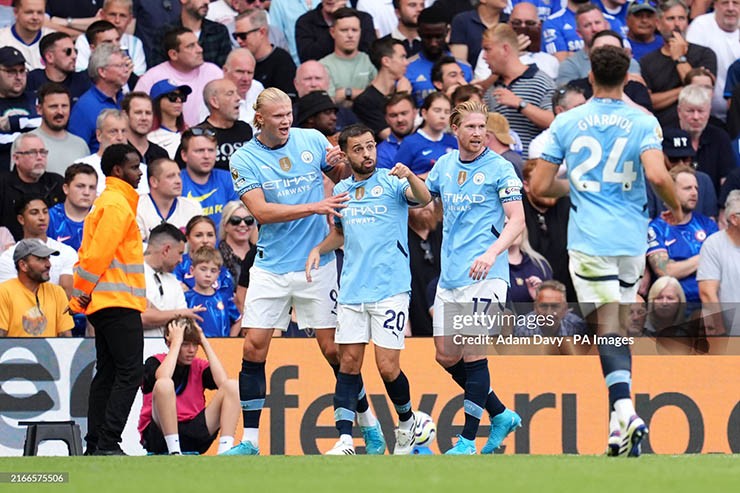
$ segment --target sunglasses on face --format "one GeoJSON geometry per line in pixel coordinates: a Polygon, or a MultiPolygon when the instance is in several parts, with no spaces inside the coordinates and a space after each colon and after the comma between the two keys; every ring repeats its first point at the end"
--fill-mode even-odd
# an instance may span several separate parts
{"type": "Polygon", "coordinates": [[[72,47],[69,47],[65,49],[64,48],[63,52],[65,55],[66,56],[71,56],[72,53],[78,53],[78,51],[76,48],[72,47]]]}
{"type": "Polygon", "coordinates": [[[214,131],[208,128],[196,127],[192,127],[186,131],[189,132],[194,136],[198,136],[215,137],[215,134],[216,135],[214,131]]]}
{"type": "Polygon", "coordinates": [[[253,225],[255,221],[254,217],[250,216],[243,217],[233,216],[229,218],[228,222],[230,225],[237,226],[241,223],[243,222],[244,224],[248,226],[252,226],[253,225]]]}
{"type": "Polygon", "coordinates": [[[253,33],[259,31],[260,28],[255,28],[244,32],[236,32],[232,33],[232,36],[234,40],[238,40],[245,41],[248,36],[253,33]]]}
{"type": "Polygon", "coordinates": [[[173,92],[165,95],[165,96],[169,102],[174,103],[178,101],[184,102],[183,103],[187,101],[187,96],[177,92],[173,92]]]}

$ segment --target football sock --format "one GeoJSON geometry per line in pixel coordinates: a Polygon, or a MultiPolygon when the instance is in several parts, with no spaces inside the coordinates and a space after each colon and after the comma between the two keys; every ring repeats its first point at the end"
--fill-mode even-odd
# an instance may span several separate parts
{"type": "MultiPolygon", "coordinates": [[[[360,390],[357,397],[357,410],[358,414],[366,414],[369,409],[369,404],[364,387],[364,383],[360,373],[359,378],[359,386],[360,390]]],[[[340,369],[339,365],[330,364],[335,375],[335,377],[339,375],[340,369]]],[[[370,419],[372,422],[374,426],[375,418],[370,411],[370,419]]]]}
{"type": "Polygon", "coordinates": [[[221,454],[229,450],[233,447],[234,440],[234,436],[221,436],[219,440],[217,454],[221,454]]]}
{"type": "Polygon", "coordinates": [[[480,420],[483,414],[485,404],[490,386],[490,376],[488,370],[487,359],[464,363],[467,377],[465,386],[464,399],[465,424],[461,436],[469,440],[474,440],[477,434],[480,420]]]}
{"type": "MultiPolygon", "coordinates": [[[[445,369],[452,377],[455,382],[463,389],[465,389],[466,379],[466,375],[465,364],[462,359],[455,364],[445,369]]],[[[486,410],[491,417],[498,415],[506,409],[503,404],[492,389],[489,389],[489,393],[485,405],[486,410]]]]}
{"type": "Polygon", "coordinates": [[[245,432],[242,442],[249,441],[256,445],[258,442],[258,432],[260,415],[265,402],[266,390],[265,363],[259,363],[243,360],[241,372],[239,374],[239,392],[242,410],[245,432]],[[251,430],[248,434],[246,430],[251,430]]]}
{"type": "Polygon", "coordinates": [[[355,418],[355,413],[357,405],[356,393],[358,386],[359,375],[353,375],[339,372],[337,376],[334,398],[334,412],[336,427],[341,435],[352,435],[352,428],[355,418]]]}
{"type": "MultiPolygon", "coordinates": [[[[631,380],[631,354],[629,346],[625,345],[620,346],[606,343],[598,346],[602,370],[608,390],[610,408],[615,410],[619,421],[626,424],[634,413],[634,409],[632,405],[630,392],[631,380]]],[[[616,339],[619,334],[605,334],[604,339],[616,339]]]]}
{"type": "Polygon", "coordinates": [[[179,434],[174,434],[170,435],[164,436],[168,451],[169,454],[177,453],[181,453],[179,438],[179,434]]]}
{"type": "Polygon", "coordinates": [[[454,381],[463,389],[465,388],[466,380],[466,373],[465,364],[461,358],[457,363],[445,369],[451,376],[454,381]]]}
{"type": "Polygon", "coordinates": [[[490,417],[492,418],[503,412],[506,408],[500,400],[495,393],[492,388],[489,388],[489,392],[486,399],[485,408],[489,414],[490,417]]]}
{"type": "Polygon", "coordinates": [[[391,382],[384,382],[387,393],[395,408],[401,422],[409,421],[413,416],[410,398],[409,382],[402,370],[400,372],[397,378],[391,382]]]}

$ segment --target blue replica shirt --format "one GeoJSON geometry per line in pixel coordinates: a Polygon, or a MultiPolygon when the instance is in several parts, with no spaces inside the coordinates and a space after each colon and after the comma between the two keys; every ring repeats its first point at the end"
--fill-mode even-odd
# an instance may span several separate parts
{"type": "MultiPolygon", "coordinates": [[[[425,58],[423,52],[420,52],[414,56],[410,58],[405,75],[412,85],[412,94],[416,102],[417,107],[421,108],[424,100],[427,95],[438,90],[433,85],[431,77],[431,72],[434,62],[425,58]]],[[[462,70],[464,77],[467,82],[471,82],[473,74],[471,66],[466,62],[461,60],[457,60],[462,70]]],[[[445,54],[452,56],[449,51],[445,54]]]]}
{"type": "MultiPolygon", "coordinates": [[[[584,43],[581,37],[576,30],[576,13],[564,7],[550,16],[547,20],[543,22],[542,30],[543,42],[543,50],[550,54],[558,52],[574,52],[583,49],[584,43]]],[[[626,23],[622,23],[620,20],[609,14],[604,13],[604,18],[609,22],[611,29],[620,34],[626,40],[627,28],[626,23]]]]}
{"type": "Polygon", "coordinates": [[[628,9],[632,2],[626,2],[618,7],[618,10],[615,12],[607,10],[602,0],[590,0],[595,5],[606,15],[610,15],[615,18],[619,20],[622,24],[626,25],[628,9]]]}
{"type": "MultiPolygon", "coordinates": [[[[427,177],[426,184],[432,194],[441,198],[443,205],[443,237],[441,259],[441,272],[439,286],[445,289],[452,289],[469,285],[476,282],[467,275],[475,259],[486,252],[503,230],[505,218],[503,204],[512,201],[521,201],[522,182],[518,179],[511,163],[492,151],[485,149],[483,153],[471,162],[464,162],[459,159],[459,151],[455,150],[441,157],[427,177]]],[[[487,277],[502,279],[509,283],[508,251],[504,251],[498,256],[487,277]]]]}
{"type": "MultiPolygon", "coordinates": [[[[328,171],[332,169],[326,162],[326,148],[331,145],[321,133],[313,129],[291,128],[288,141],[284,145],[274,149],[268,148],[255,137],[234,153],[231,158],[231,172],[234,186],[239,196],[256,188],[261,188],[268,203],[294,205],[318,202],[324,199],[322,171],[328,171]]],[[[303,271],[310,250],[324,239],[329,231],[325,216],[314,214],[301,219],[280,223],[261,224],[255,265],[275,274],[303,271]]],[[[334,253],[321,256],[321,266],[334,259],[334,253]]]]}
{"type": "Polygon", "coordinates": [[[401,143],[392,132],[387,139],[379,143],[376,148],[377,158],[377,167],[391,169],[396,164],[395,157],[401,143]]]}
{"type": "Polygon", "coordinates": [[[552,14],[554,10],[559,10],[561,3],[559,0],[511,0],[512,8],[518,4],[524,2],[531,3],[537,7],[538,16],[543,22],[552,14]]]}
{"type": "Polygon", "coordinates": [[[226,298],[218,291],[211,295],[206,295],[190,290],[185,293],[185,297],[188,307],[191,308],[200,305],[207,309],[199,314],[203,320],[200,324],[206,337],[229,337],[231,326],[241,316],[231,296],[226,298]]]}
{"type": "Polygon", "coordinates": [[[348,191],[350,198],[346,208],[341,211],[343,217],[334,220],[344,233],[344,258],[341,276],[338,302],[344,304],[355,304],[376,302],[404,292],[410,292],[411,277],[408,248],[408,203],[405,194],[410,185],[407,180],[388,175],[388,169],[378,169],[367,180],[358,181],[352,176],[338,183],[334,189],[334,195],[348,191]]]}
{"type": "Polygon", "coordinates": [[[93,84],[79,99],[71,109],[67,130],[83,139],[87,144],[91,152],[94,153],[99,149],[99,143],[96,136],[96,123],[97,117],[102,110],[107,109],[120,109],[123,96],[123,92],[119,91],[113,99],[102,92],[93,84]]]}
{"type": "MultiPolygon", "coordinates": [[[[648,230],[648,246],[647,255],[660,251],[667,252],[669,259],[676,261],[686,260],[698,254],[706,238],[718,231],[718,225],[708,217],[694,212],[691,219],[688,223],[680,225],[670,225],[661,218],[657,218],[650,222],[648,230]]],[[[696,272],[679,280],[688,302],[696,302],[700,301],[698,285],[696,278],[696,272]]]]}
{"type": "Polygon", "coordinates": [[[457,149],[458,145],[455,137],[449,134],[443,134],[442,139],[438,141],[434,141],[430,139],[420,130],[404,138],[389,169],[399,162],[407,166],[413,173],[417,175],[429,172],[441,156],[453,150],[457,149]]]}
{"type": "MultiPolygon", "coordinates": [[[[218,278],[212,287],[222,294],[223,299],[230,299],[234,296],[235,290],[235,281],[226,267],[222,266],[218,278]]],[[[191,272],[192,260],[188,252],[183,255],[181,263],[177,265],[173,273],[177,278],[181,282],[187,286],[190,291],[195,287],[195,282],[191,272]]]]}
{"type": "Polygon", "coordinates": [[[58,203],[49,209],[49,223],[47,231],[47,236],[71,247],[75,249],[75,251],[79,250],[81,244],[84,221],[77,222],[69,218],[65,212],[63,203],[58,203]]]}
{"type": "Polygon", "coordinates": [[[550,127],[552,135],[540,158],[558,165],[565,161],[570,185],[571,210],[568,227],[568,249],[595,256],[636,256],[645,254],[648,221],[645,177],[641,162],[641,154],[650,149],[662,149],[662,130],[656,118],[630,106],[620,100],[593,98],[585,104],[556,117],[550,127]]]}
{"type": "Polygon", "coordinates": [[[181,170],[182,188],[182,196],[196,201],[200,203],[203,209],[203,215],[209,216],[215,223],[217,228],[219,227],[224,205],[231,201],[238,201],[239,197],[234,190],[229,172],[219,169],[213,169],[207,182],[202,185],[194,182],[190,177],[186,169],[181,170]]]}

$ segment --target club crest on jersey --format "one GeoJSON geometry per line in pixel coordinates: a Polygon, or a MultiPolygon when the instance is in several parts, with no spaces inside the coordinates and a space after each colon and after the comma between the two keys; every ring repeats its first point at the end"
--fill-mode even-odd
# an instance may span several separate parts
{"type": "Polygon", "coordinates": [[[303,151],[301,154],[301,159],[304,163],[308,164],[312,162],[313,160],[313,154],[309,151],[303,151]]]}
{"type": "Polygon", "coordinates": [[[231,167],[230,169],[231,175],[233,180],[237,180],[239,178],[239,174],[237,170],[235,168],[231,167]]]}
{"type": "Polygon", "coordinates": [[[366,187],[362,186],[355,189],[355,198],[356,200],[360,200],[364,197],[365,193],[365,188],[366,187]]]}
{"type": "Polygon", "coordinates": [[[378,197],[379,196],[383,193],[383,189],[380,185],[373,187],[371,191],[371,195],[374,197],[378,197]]]}
{"type": "Polygon", "coordinates": [[[461,185],[466,181],[467,177],[467,171],[459,171],[458,175],[457,180],[458,185],[461,185]]]}
{"type": "Polygon", "coordinates": [[[695,233],[695,239],[700,242],[703,242],[707,237],[706,233],[704,230],[700,230],[695,233]]]}
{"type": "Polygon", "coordinates": [[[480,173],[476,173],[473,177],[473,180],[474,184],[478,185],[482,184],[485,180],[485,176],[484,174],[479,172],[480,173]]]}
{"type": "Polygon", "coordinates": [[[288,157],[284,157],[279,160],[279,162],[280,168],[284,171],[288,172],[292,168],[292,164],[289,158],[288,157]]]}

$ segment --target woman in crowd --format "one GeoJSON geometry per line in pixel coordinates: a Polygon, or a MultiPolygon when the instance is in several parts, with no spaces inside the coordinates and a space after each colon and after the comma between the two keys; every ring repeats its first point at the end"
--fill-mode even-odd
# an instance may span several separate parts
{"type": "Polygon", "coordinates": [[[240,275],[242,265],[249,252],[256,247],[257,232],[256,221],[242,202],[238,201],[231,201],[224,206],[219,230],[220,234],[220,240],[218,248],[224,260],[224,265],[228,270],[234,280],[238,280],[240,275]]]}
{"type": "Polygon", "coordinates": [[[192,91],[189,86],[175,86],[165,79],[156,83],[149,92],[153,102],[154,120],[152,130],[148,135],[148,140],[166,149],[171,159],[175,159],[175,155],[180,143],[182,133],[187,129],[183,115],[183,105],[192,91]]]}
{"type": "Polygon", "coordinates": [[[508,250],[509,262],[510,283],[509,298],[512,303],[532,303],[535,297],[536,289],[542,281],[552,279],[552,269],[545,257],[533,249],[528,240],[528,234],[526,228],[511,245],[508,250]]]}
{"type": "MultiPolygon", "coordinates": [[[[186,226],[186,233],[188,251],[194,251],[202,246],[208,246],[216,248],[217,237],[216,226],[213,220],[207,216],[200,215],[192,217],[186,226]]],[[[183,285],[183,289],[188,290],[193,288],[194,284],[194,280],[190,271],[192,263],[189,253],[185,253],[181,262],[176,268],[174,273],[183,285]]],[[[214,288],[222,293],[224,296],[233,297],[235,289],[235,282],[225,264],[221,269],[218,279],[214,288]]]]}

